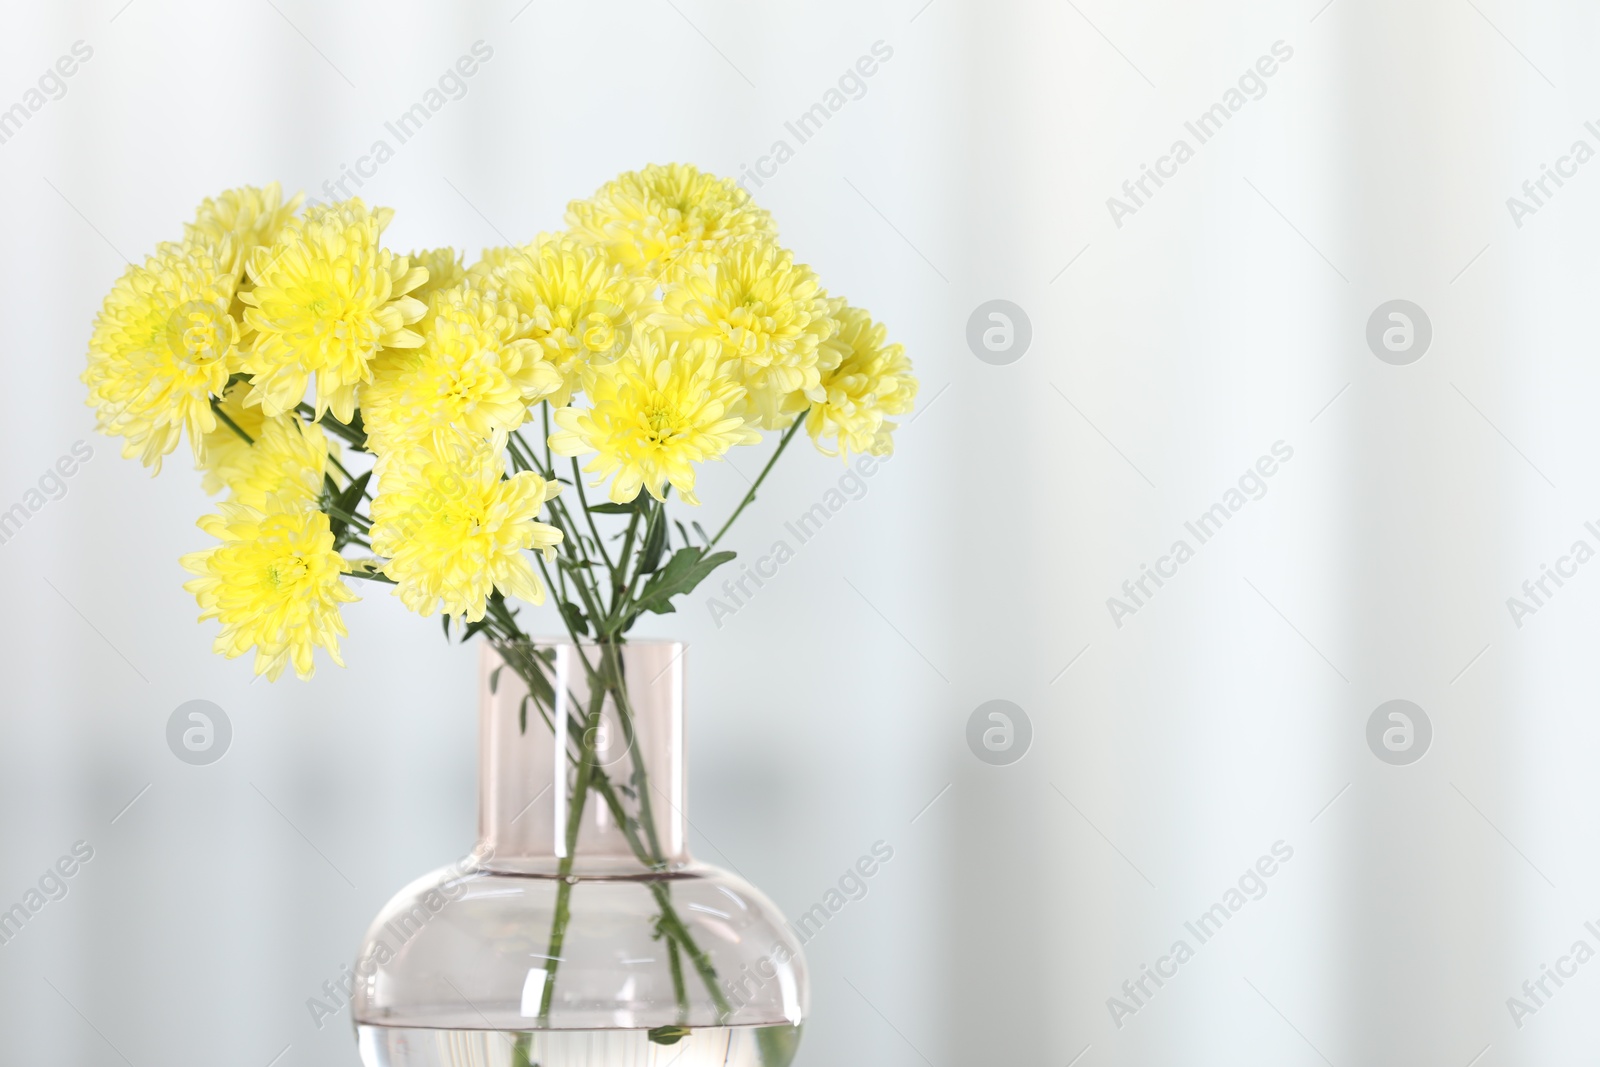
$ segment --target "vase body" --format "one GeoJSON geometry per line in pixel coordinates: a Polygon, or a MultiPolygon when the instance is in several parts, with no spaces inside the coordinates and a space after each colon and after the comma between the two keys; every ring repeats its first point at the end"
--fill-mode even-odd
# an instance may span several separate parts
{"type": "Polygon", "coordinates": [[[788,1067],[807,1011],[807,979],[798,939],[773,904],[740,878],[692,859],[687,841],[683,646],[666,642],[631,642],[624,645],[485,645],[480,676],[480,818],[478,846],[465,859],[403,888],[376,917],[357,957],[352,1011],[366,1067],[702,1067],[788,1067]]]}

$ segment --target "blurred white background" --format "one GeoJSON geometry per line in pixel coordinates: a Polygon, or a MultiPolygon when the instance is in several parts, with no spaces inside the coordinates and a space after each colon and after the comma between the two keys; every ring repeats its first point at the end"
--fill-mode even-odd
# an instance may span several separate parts
{"type": "MultiPolygon", "coordinates": [[[[1579,140],[1600,151],[1597,13],[1589,5],[1498,0],[982,3],[952,0],[759,6],[714,0],[445,4],[112,1],[6,7],[0,104],[30,110],[0,146],[6,379],[0,394],[0,511],[82,440],[94,457],[0,549],[0,910],[81,840],[94,856],[0,953],[0,1062],[278,1067],[356,1063],[347,1012],[317,1027],[306,1004],[351,959],[365,923],[398,886],[465,853],[474,832],[474,656],[373,589],[348,610],[347,668],[271,685],[212,655],[176,557],[201,546],[205,500],[181,453],[155,481],[95,433],[78,378],[93,313],[126,261],[173,237],[204,195],[273,178],[318,196],[479,40],[493,56],[359,191],[396,211],[393,247],[522,243],[619,171],[679,159],[735,176],[784,138],[796,152],[755,194],[830,288],[873,310],[916,360],[924,391],[892,462],[736,616],[715,627],[700,596],[651,630],[690,641],[692,809],[700,856],[737,870],[798,916],[880,839],[895,857],[808,947],[815,1000],[801,1064],[1549,1065],[1588,1062],[1600,1032],[1600,964],[1576,964],[1574,942],[1600,950],[1595,693],[1600,567],[1581,567],[1517,625],[1506,602],[1600,523],[1594,326],[1600,163],[1561,163],[1579,140]],[[165,745],[168,715],[192,698],[225,708],[234,738],[220,763],[186,766],[165,745]],[[1009,766],[980,762],[965,739],[974,708],[1013,700],[1032,721],[1031,750],[1009,766]],[[1368,747],[1367,719],[1388,699],[1415,701],[1433,726],[1424,758],[1393,766],[1368,747]],[[1022,307],[1033,337],[1019,360],[994,366],[967,345],[968,317],[993,298],[1022,307]],[[1388,300],[1413,301],[1432,324],[1421,359],[1395,366],[1368,347],[1368,318],[1388,300]],[[785,129],[880,42],[893,56],[803,145],[785,129]],[[1293,454],[1204,546],[1186,529],[1279,442],[1293,454]],[[1204,945],[1188,928],[1277,845],[1292,854],[1204,945]],[[1132,614],[1115,621],[1106,602],[1183,538],[1196,552],[1132,614]],[[78,41],[93,54],[31,107],[29,90],[78,41]],[[1163,985],[1133,985],[1182,939],[1195,951],[1163,985]],[[1228,117],[1203,143],[1187,126],[1220,102],[1228,117]],[[1127,195],[1147,164],[1169,175],[1127,195]],[[1193,158],[1161,163],[1182,138],[1193,158]]],[[[757,555],[840,477],[836,463],[802,450],[784,461],[730,540],[757,555]]],[[[707,471],[705,516],[722,517],[746,484],[727,467],[707,471]]],[[[734,458],[751,477],[765,449],[734,458]]]]}

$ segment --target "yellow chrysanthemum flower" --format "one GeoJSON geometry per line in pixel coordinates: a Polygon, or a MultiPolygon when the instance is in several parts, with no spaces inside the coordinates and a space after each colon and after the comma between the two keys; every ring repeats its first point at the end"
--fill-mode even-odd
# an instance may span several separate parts
{"type": "Polygon", "coordinates": [[[124,457],[139,456],[144,464],[159,471],[161,459],[175,448],[186,426],[198,457],[205,434],[217,425],[209,397],[221,393],[230,374],[239,368],[240,324],[229,311],[234,291],[234,255],[230,241],[224,238],[215,253],[196,246],[164,244],[142,265],[130,265],[107,297],[95,323],[83,376],[101,432],[125,437],[124,457]]]}
{"type": "Polygon", "coordinates": [[[274,243],[285,225],[303,202],[303,193],[296,193],[287,203],[283,200],[281,187],[276,181],[262,187],[247,186],[226,190],[214,198],[206,198],[199,207],[194,221],[185,225],[186,241],[216,252],[228,238],[239,255],[241,269],[256,248],[274,243]]]}
{"type": "Polygon", "coordinates": [[[241,381],[229,386],[219,402],[221,415],[232,421],[232,427],[220,416],[215,427],[204,435],[195,469],[203,471],[202,488],[208,495],[221,492],[240,476],[251,451],[251,442],[260,438],[266,417],[259,406],[250,406],[244,402],[251,388],[241,381]],[[248,441],[235,429],[234,425],[249,437],[248,441]]]}
{"type": "Polygon", "coordinates": [[[892,432],[897,426],[885,416],[909,413],[918,391],[918,380],[911,375],[911,363],[900,344],[888,344],[886,326],[873,322],[868,312],[848,306],[838,313],[841,330],[825,344],[825,362],[831,365],[821,384],[826,398],[814,402],[807,413],[805,427],[820,451],[828,455],[858,453],[889,455],[893,450],[892,432]],[[834,438],[837,446],[830,448],[824,441],[834,438]]]}
{"type": "Polygon", "coordinates": [[[269,500],[276,498],[276,508],[315,508],[323,490],[329,450],[327,438],[322,429],[291,414],[265,418],[247,453],[239,463],[228,483],[232,501],[264,511],[269,510],[269,500]]]}
{"type": "Polygon", "coordinates": [[[485,438],[521,426],[530,404],[562,388],[562,377],[535,342],[518,336],[520,317],[516,306],[472,289],[460,287],[434,294],[423,327],[424,343],[420,348],[387,352],[373,364],[373,381],[362,391],[362,416],[371,449],[383,455],[418,442],[436,431],[454,426],[485,438]]]}
{"type": "Polygon", "coordinates": [[[512,246],[498,246],[485,249],[479,259],[466,270],[466,282],[471,286],[487,290],[497,290],[501,271],[508,262],[524,252],[524,247],[512,246]]]}
{"type": "Polygon", "coordinates": [[[667,278],[684,254],[715,248],[742,235],[777,235],[776,225],[769,213],[754,204],[748,193],[733,181],[704,172],[688,164],[650,165],[641,171],[624,173],[601,188],[591,199],[570,203],[566,219],[579,239],[605,247],[624,267],[658,281],[667,278]]]}
{"type": "Polygon", "coordinates": [[[422,317],[427,306],[407,294],[426,280],[427,271],[382,247],[379,240],[393,213],[390,209],[369,209],[359,198],[309,209],[303,217],[290,221],[273,246],[256,248],[246,268],[254,289],[244,294],[246,323],[258,333],[242,365],[255,389],[249,402],[260,403],[269,416],[292,410],[303,399],[310,377],[315,374],[317,416],[330,409],[341,422],[349,422],[356,406],[356,386],[370,379],[370,363],[383,347],[406,348],[421,345],[421,335],[404,327],[422,317]]]}
{"type": "Polygon", "coordinates": [[[652,317],[673,338],[709,341],[734,377],[747,389],[757,423],[767,429],[782,428],[792,422],[796,393],[809,400],[822,399],[819,345],[833,335],[838,325],[833,313],[839,303],[827,297],[810,267],[794,263],[791,254],[768,240],[752,239],[735,243],[718,256],[698,258],[663,294],[661,310],[652,317]]]}
{"type": "Polygon", "coordinates": [[[629,275],[601,249],[568,238],[546,237],[503,258],[482,283],[513,303],[524,318],[521,334],[535,341],[562,376],[561,386],[549,397],[553,407],[565,406],[581,383],[581,372],[584,365],[610,363],[626,350],[632,330],[647,317],[649,305],[646,282],[629,275]]]}
{"type": "Polygon", "coordinates": [[[643,487],[657,500],[664,500],[664,485],[671,484],[688,504],[696,504],[694,463],[720,458],[733,445],[756,443],[760,436],[747,426],[743,414],[745,390],[720,370],[717,354],[704,343],[671,341],[656,329],[636,330],[630,350],[613,364],[585,367],[582,386],[592,405],[588,410],[565,408],[555,411],[555,420],[562,429],[548,438],[552,450],[569,457],[593,451],[597,454],[584,469],[597,475],[595,486],[614,474],[608,494],[614,503],[632,502],[643,487]]]}
{"type": "Polygon", "coordinates": [[[412,290],[409,296],[428,304],[433,293],[449,289],[461,284],[467,280],[467,271],[463,264],[462,254],[450,246],[412,252],[408,258],[413,267],[420,266],[428,272],[424,283],[412,290]]]}
{"type": "Polygon", "coordinates": [[[274,680],[291,661],[299,678],[310,678],[314,672],[313,651],[320,644],[337,665],[343,666],[336,639],[347,635],[339,605],[358,599],[341,578],[350,565],[335,552],[327,514],[308,508],[280,508],[271,500],[268,511],[229,501],[220,505],[220,513],[201,518],[199,526],[221,543],[181,558],[182,567],[198,576],[184,584],[202,607],[200,619],[216,618],[222,626],[213,650],[231,659],[255,648],[255,672],[274,680]]]}
{"type": "Polygon", "coordinates": [[[442,432],[382,460],[379,492],[371,505],[373,551],[389,559],[382,572],[396,582],[396,593],[408,609],[426,617],[436,610],[474,622],[484,617],[488,596],[496,589],[535,604],[543,603],[545,592],[524,550],[542,550],[548,560],[563,537],[555,527],[534,520],[541,507],[560,490],[560,484],[523,471],[505,479],[504,439],[486,441],[456,432],[442,432]]]}

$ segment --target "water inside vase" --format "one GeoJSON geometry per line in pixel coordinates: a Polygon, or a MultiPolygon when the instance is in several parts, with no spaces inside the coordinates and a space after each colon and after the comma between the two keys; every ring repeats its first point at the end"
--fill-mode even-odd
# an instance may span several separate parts
{"type": "Polygon", "coordinates": [[[671,1045],[651,1041],[646,1030],[553,1030],[522,1032],[487,1030],[460,1030],[362,1025],[357,1027],[361,1058],[366,1067],[670,1067],[788,1067],[799,1044],[799,1026],[749,1026],[697,1028],[671,1045]]]}

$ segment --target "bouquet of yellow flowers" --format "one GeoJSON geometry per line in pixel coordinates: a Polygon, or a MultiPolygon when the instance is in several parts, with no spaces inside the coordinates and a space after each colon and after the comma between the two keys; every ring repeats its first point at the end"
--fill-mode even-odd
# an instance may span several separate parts
{"type": "MultiPolygon", "coordinates": [[[[529,703],[569,753],[559,857],[535,1028],[552,1027],[552,996],[570,922],[579,824],[591,795],[652,880],[675,863],[658,834],[645,760],[633,745],[631,773],[615,778],[596,742],[608,714],[630,740],[637,725],[621,656],[627,633],[645,613],[664,613],[734,554],[717,546],[802,427],[826,455],[889,454],[896,416],[910,411],[918,388],[904,352],[868,314],[824,290],[814,272],[778,243],[773,220],[735,183],[677,163],[624,174],[566,211],[567,229],[520,246],[489,249],[470,267],[449,247],[399,255],[381,243],[392,212],[355,199],[306,207],[274,185],[233,189],[203,203],[181,241],[165,244],[116,282],[95,322],[84,379],[102,431],[125,438],[124,453],[157,470],[186,432],[207,491],[226,496],[198,525],[216,543],[182,557],[203,618],[220,623],[214,650],[231,659],[254,649],[256,674],[312,676],[317,646],[340,665],[341,605],[356,599],[351,580],[387,584],[408,610],[443,617],[445,637],[485,635],[506,667],[523,681],[519,731],[527,733],[529,703]],[[698,465],[759,441],[764,430],[782,435],[754,484],[715,533],[667,514],[669,494],[694,507],[698,465]],[[553,590],[564,631],[580,649],[588,697],[572,700],[550,648],[530,641],[513,600],[540,605],[553,590]]],[[[653,937],[666,940],[678,1024],[696,1017],[685,973],[699,977],[716,1021],[736,1018],[715,967],[666,881],[649,881],[653,937]]],[[[689,1031],[677,1025],[650,1029],[650,1041],[672,1044],[689,1031]]],[[[516,1037],[516,1063],[532,1062],[532,1032],[516,1037]]]]}
{"type": "Polygon", "coordinates": [[[181,241],[164,244],[116,282],[95,322],[84,379],[102,432],[125,438],[124,454],[158,470],[186,431],[207,490],[227,496],[199,525],[217,543],[182,558],[204,618],[221,624],[214,650],[232,658],[254,649],[256,672],[275,680],[287,664],[309,678],[318,645],[340,664],[341,605],[355,599],[349,579],[389,584],[406,608],[506,644],[526,640],[509,597],[539,605],[554,588],[564,626],[575,640],[618,643],[644,612],[664,612],[734,554],[715,547],[802,425],[824,454],[889,453],[895,416],[910,411],[918,387],[905,354],[865,312],[826,292],[814,272],[777,243],[774,221],[734,182],[676,163],[624,174],[566,210],[567,229],[519,247],[490,248],[470,267],[449,247],[399,255],[381,243],[393,211],[354,200],[305,207],[273,185],[232,189],[203,202],[181,241]],[[743,501],[715,534],[667,517],[668,494],[695,506],[696,465],[759,441],[763,430],[782,433],[778,447],[743,501]],[[588,490],[605,487],[604,501],[590,501],[578,460],[587,455],[588,490]]]}

